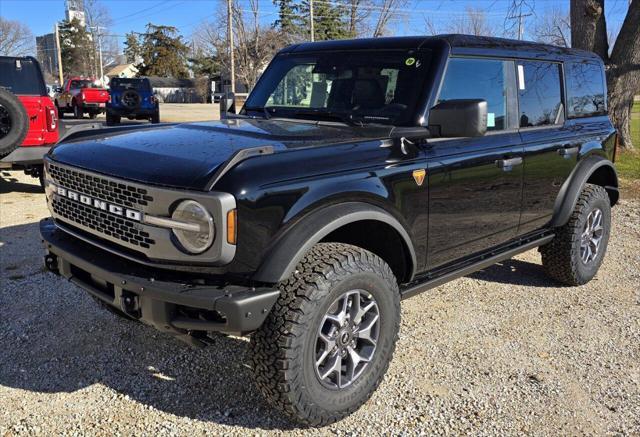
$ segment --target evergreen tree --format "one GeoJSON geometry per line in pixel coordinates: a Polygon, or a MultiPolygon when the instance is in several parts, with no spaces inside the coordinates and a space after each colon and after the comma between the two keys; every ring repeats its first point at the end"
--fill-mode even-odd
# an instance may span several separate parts
{"type": "Polygon", "coordinates": [[[274,23],[274,27],[279,28],[284,34],[291,35],[296,35],[300,33],[299,21],[298,11],[299,13],[299,6],[295,4],[295,2],[291,0],[274,0],[274,5],[278,7],[278,18],[274,23]]]}
{"type": "MultiPolygon", "coordinates": [[[[337,39],[343,39],[353,37],[353,32],[350,31],[349,24],[347,19],[349,11],[345,5],[341,3],[333,3],[326,1],[314,2],[314,38],[316,41],[337,39]]],[[[274,27],[278,28],[290,41],[300,40],[310,40],[310,9],[309,0],[304,0],[296,2],[289,0],[274,0],[274,4],[279,8],[279,17],[274,23],[274,27]]]]}
{"type": "Polygon", "coordinates": [[[140,55],[142,59],[142,63],[136,65],[141,76],[150,76],[173,77],[179,78],[188,76],[187,60],[189,48],[183,40],[182,36],[178,34],[177,28],[170,26],[156,25],[149,23],[146,28],[146,32],[139,37],[140,55]]]}
{"type": "Polygon", "coordinates": [[[59,30],[60,34],[62,63],[66,76],[90,76],[94,75],[95,55],[91,36],[86,29],[76,17],[70,21],[66,20],[61,23],[59,30]]]}
{"type": "Polygon", "coordinates": [[[137,35],[133,32],[125,34],[126,36],[124,52],[127,63],[136,63],[140,61],[141,55],[141,49],[139,39],[137,35]]]}

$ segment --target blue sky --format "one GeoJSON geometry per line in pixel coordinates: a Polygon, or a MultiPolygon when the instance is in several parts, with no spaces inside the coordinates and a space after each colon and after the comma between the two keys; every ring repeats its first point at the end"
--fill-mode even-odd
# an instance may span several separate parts
{"type": "MultiPolygon", "coordinates": [[[[222,0],[100,0],[109,10],[114,22],[112,33],[119,35],[132,31],[143,31],[147,22],[176,26],[187,39],[193,30],[205,19],[212,20],[222,0]]],[[[510,0],[478,0],[474,1],[456,0],[410,0],[408,6],[403,9],[403,16],[390,23],[397,35],[421,34],[425,33],[424,21],[427,16],[437,26],[442,26],[450,19],[464,15],[465,7],[470,6],[485,11],[489,23],[496,28],[502,29],[510,0]]],[[[21,21],[29,26],[35,36],[51,32],[54,22],[64,18],[64,0],[0,0],[0,16],[6,19],[21,21]]],[[[607,0],[606,7],[609,29],[616,29],[620,26],[627,9],[628,0],[607,0]]],[[[530,0],[536,15],[542,15],[546,11],[553,8],[568,10],[569,0],[530,0]]],[[[260,0],[261,20],[264,24],[273,22],[277,16],[277,10],[273,5],[272,0],[260,0]]],[[[529,23],[525,20],[525,30],[529,23]]],[[[246,0],[240,1],[248,4],[246,0]]]]}

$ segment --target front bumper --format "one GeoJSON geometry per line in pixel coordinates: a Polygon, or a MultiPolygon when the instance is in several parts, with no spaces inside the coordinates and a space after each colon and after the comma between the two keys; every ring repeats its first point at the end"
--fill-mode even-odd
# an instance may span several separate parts
{"type": "Polygon", "coordinates": [[[86,101],[82,103],[82,108],[86,110],[97,110],[104,111],[106,108],[106,102],[86,102],[86,101]]]}
{"type": "Polygon", "coordinates": [[[258,329],[263,323],[280,293],[276,288],[254,288],[223,283],[213,284],[204,279],[183,273],[157,269],[130,262],[116,255],[111,254],[73,237],[57,227],[52,219],[43,219],[40,223],[40,230],[46,250],[45,265],[47,269],[66,278],[107,304],[134,318],[195,345],[201,345],[208,332],[220,332],[242,335],[258,329]]]}

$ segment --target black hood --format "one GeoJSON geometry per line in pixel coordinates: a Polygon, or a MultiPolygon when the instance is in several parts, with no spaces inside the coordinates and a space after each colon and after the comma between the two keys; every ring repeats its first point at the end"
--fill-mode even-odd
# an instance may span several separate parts
{"type": "Polygon", "coordinates": [[[234,119],[230,120],[195,123],[163,125],[135,130],[102,129],[78,138],[73,137],[52,149],[50,156],[56,161],[107,175],[151,184],[198,190],[203,190],[219,166],[225,162],[238,150],[271,145],[276,153],[298,147],[343,143],[374,136],[378,137],[386,135],[378,129],[361,128],[336,125],[331,126],[279,120],[234,119]]]}

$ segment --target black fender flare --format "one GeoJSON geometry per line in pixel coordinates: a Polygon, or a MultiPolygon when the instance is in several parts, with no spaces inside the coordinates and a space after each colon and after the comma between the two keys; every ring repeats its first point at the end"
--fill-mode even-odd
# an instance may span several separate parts
{"type": "Polygon", "coordinates": [[[298,263],[311,248],[332,232],[345,225],[359,221],[368,220],[378,221],[387,224],[396,230],[403,240],[410,257],[410,276],[412,277],[416,268],[416,256],[412,241],[408,233],[401,223],[392,215],[383,209],[371,204],[360,202],[347,202],[321,208],[309,214],[294,224],[279,237],[267,252],[263,262],[251,279],[265,283],[275,283],[283,281],[293,273],[298,263]]]}
{"type": "Polygon", "coordinates": [[[579,161],[577,166],[573,170],[562,186],[556,199],[554,206],[554,213],[550,222],[550,226],[555,227],[562,226],[567,223],[585,184],[596,171],[603,167],[609,167],[614,177],[613,184],[609,184],[604,186],[609,194],[611,200],[612,206],[618,201],[618,177],[613,163],[607,159],[599,155],[591,155],[579,161]]]}

